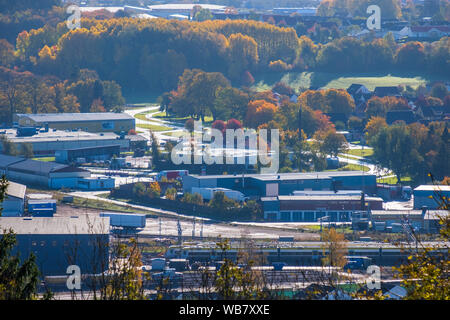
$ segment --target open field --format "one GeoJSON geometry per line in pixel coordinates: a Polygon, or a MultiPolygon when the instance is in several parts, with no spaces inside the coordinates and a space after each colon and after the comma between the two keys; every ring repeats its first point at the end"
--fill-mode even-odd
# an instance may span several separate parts
{"type": "MultiPolygon", "coordinates": [[[[393,176],[394,177],[381,178],[377,179],[377,183],[389,184],[393,185],[397,184],[397,177],[393,176]]],[[[402,179],[401,177],[401,182],[404,183],[408,183],[412,181],[411,177],[403,177],[402,179]]]]}
{"type": "Polygon", "coordinates": [[[286,73],[266,73],[255,75],[255,82],[252,88],[258,91],[262,91],[270,89],[276,82],[280,81],[287,84],[296,90],[300,88],[320,88],[327,89],[331,88],[342,89],[347,89],[351,84],[356,83],[365,85],[369,90],[373,90],[378,86],[387,86],[408,85],[415,88],[428,82],[438,80],[431,77],[403,74],[397,74],[393,75],[389,74],[374,73],[360,74],[351,74],[316,72],[290,72],[286,73]]]}
{"type": "Polygon", "coordinates": [[[55,157],[36,157],[31,159],[34,160],[46,162],[51,162],[55,161],[55,157]]]}
{"type": "MultiPolygon", "coordinates": [[[[184,124],[184,122],[190,118],[191,117],[185,117],[169,116],[164,112],[161,112],[154,114],[153,117],[156,118],[163,120],[168,121],[178,122],[184,124]]],[[[210,116],[206,116],[205,119],[204,124],[210,124],[213,122],[213,118],[210,116]]]]}
{"type": "Polygon", "coordinates": [[[350,163],[345,166],[341,168],[338,169],[338,171],[357,171],[361,170],[365,172],[371,171],[369,167],[356,164],[350,164],[350,163]]]}
{"type": "Polygon", "coordinates": [[[162,126],[158,125],[148,124],[137,124],[136,126],[137,128],[148,129],[154,131],[167,131],[173,129],[170,127],[162,126]]]}
{"type": "Polygon", "coordinates": [[[365,150],[359,149],[350,149],[346,151],[346,153],[352,155],[362,157],[368,157],[372,156],[374,152],[373,149],[363,149],[365,150]]]}

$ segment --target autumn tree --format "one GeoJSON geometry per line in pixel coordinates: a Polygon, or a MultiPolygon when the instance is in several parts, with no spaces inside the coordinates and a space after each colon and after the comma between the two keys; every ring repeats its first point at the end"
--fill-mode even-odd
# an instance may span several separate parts
{"type": "Polygon", "coordinates": [[[256,100],[249,103],[245,120],[246,125],[253,128],[256,128],[262,124],[267,123],[272,120],[274,116],[277,109],[275,105],[270,103],[263,100],[256,100]]]}
{"type": "Polygon", "coordinates": [[[385,128],[387,128],[387,124],[385,118],[381,117],[371,117],[367,123],[365,127],[365,131],[366,139],[369,143],[370,145],[370,141],[375,138],[380,131],[385,128]]]}
{"type": "Polygon", "coordinates": [[[244,71],[253,69],[257,66],[258,62],[258,56],[257,45],[256,41],[252,38],[239,33],[237,34],[232,34],[228,39],[229,63],[229,67],[228,74],[232,80],[241,80],[244,71]]]}
{"type": "Polygon", "coordinates": [[[323,250],[324,256],[322,262],[324,266],[338,267],[341,268],[345,266],[347,262],[346,257],[348,251],[346,241],[343,233],[338,233],[335,228],[326,228],[322,233],[323,250]]]}
{"type": "Polygon", "coordinates": [[[334,130],[330,130],[326,132],[318,131],[315,135],[315,139],[318,143],[319,149],[323,154],[328,155],[336,156],[346,150],[347,145],[347,141],[343,135],[338,133],[334,130]]]}

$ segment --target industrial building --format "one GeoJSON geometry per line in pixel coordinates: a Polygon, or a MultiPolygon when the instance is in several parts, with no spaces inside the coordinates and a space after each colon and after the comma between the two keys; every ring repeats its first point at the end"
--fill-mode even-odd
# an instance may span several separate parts
{"type": "MultiPolygon", "coordinates": [[[[36,131],[35,135],[25,136],[18,135],[16,129],[7,129],[2,132],[10,142],[16,145],[17,150],[21,150],[21,145],[26,143],[31,145],[34,156],[55,156],[56,151],[65,150],[70,150],[84,148],[90,148],[114,145],[119,145],[121,151],[130,151],[130,140],[122,136],[110,132],[102,133],[92,133],[81,131],[59,130],[53,129],[46,131],[45,129],[36,131]]],[[[2,146],[0,143],[0,151],[2,150],[2,146]]]]}
{"type": "Polygon", "coordinates": [[[79,130],[89,132],[123,132],[127,133],[130,129],[135,129],[135,119],[126,113],[104,112],[99,113],[53,113],[31,114],[14,114],[14,122],[20,126],[29,127],[46,127],[61,130],[79,130]]]}
{"type": "Polygon", "coordinates": [[[305,190],[312,190],[316,191],[325,190],[364,190],[366,194],[372,195],[376,194],[376,175],[365,173],[361,171],[338,171],[334,172],[289,173],[271,174],[256,174],[234,175],[219,175],[199,176],[191,175],[183,176],[183,188],[184,192],[192,192],[192,187],[223,188],[231,189],[242,192],[245,196],[254,198],[269,197],[275,197],[281,195],[291,195],[294,191],[305,190]]]}
{"type": "Polygon", "coordinates": [[[314,191],[309,191],[309,194],[303,195],[264,197],[261,198],[264,214],[264,219],[270,221],[301,222],[317,222],[322,218],[327,217],[327,222],[351,222],[352,212],[358,212],[372,209],[381,210],[383,201],[380,197],[362,197],[362,195],[351,195],[344,193],[332,195],[321,193],[314,194],[314,191]]]}
{"type": "Polygon", "coordinates": [[[61,150],[55,151],[55,161],[58,163],[81,163],[92,162],[96,160],[109,160],[114,156],[119,157],[121,149],[119,145],[107,145],[103,146],[71,149],[61,150]]]}
{"type": "Polygon", "coordinates": [[[448,211],[444,210],[429,210],[425,209],[419,210],[372,210],[370,213],[370,218],[372,223],[372,227],[375,231],[388,232],[404,232],[404,227],[409,228],[413,228],[416,232],[419,231],[429,233],[438,233],[441,225],[439,223],[439,219],[448,215],[448,211]]]}
{"type": "Polygon", "coordinates": [[[55,199],[31,199],[27,200],[28,214],[34,217],[52,217],[56,213],[57,203],[55,199]]]}
{"type": "Polygon", "coordinates": [[[450,196],[450,186],[446,185],[420,185],[413,190],[414,202],[414,209],[421,209],[426,206],[429,209],[439,209],[442,204],[440,198],[440,197],[444,196],[448,199],[450,196]]]}
{"type": "Polygon", "coordinates": [[[12,229],[16,234],[17,243],[13,250],[13,254],[18,252],[22,261],[33,252],[36,257],[36,263],[42,276],[67,275],[67,268],[71,265],[79,266],[82,274],[98,274],[108,269],[109,263],[108,247],[109,243],[109,218],[85,215],[73,217],[26,217],[0,217],[0,225],[5,229],[12,229]]]}
{"type": "Polygon", "coordinates": [[[0,173],[5,175],[7,179],[17,182],[29,185],[40,186],[53,189],[69,188],[82,189],[89,189],[89,186],[96,186],[91,190],[111,188],[109,187],[114,184],[114,178],[103,177],[94,178],[95,183],[86,185],[85,181],[90,179],[91,175],[90,171],[72,166],[53,162],[47,162],[32,160],[24,158],[8,156],[0,154],[0,173]],[[104,188],[101,187],[103,182],[104,188]]]}
{"type": "Polygon", "coordinates": [[[24,211],[24,206],[26,190],[26,186],[21,184],[9,181],[8,184],[3,202],[0,202],[1,216],[5,217],[22,216],[24,211]]]}
{"type": "Polygon", "coordinates": [[[124,6],[124,11],[133,14],[145,14],[150,17],[157,18],[166,18],[168,19],[173,18],[192,19],[191,15],[195,6],[199,6],[203,8],[208,10],[213,13],[218,13],[225,12],[226,6],[210,4],[188,3],[181,3],[179,4],[163,4],[151,5],[147,8],[143,8],[130,6],[124,6]]]}

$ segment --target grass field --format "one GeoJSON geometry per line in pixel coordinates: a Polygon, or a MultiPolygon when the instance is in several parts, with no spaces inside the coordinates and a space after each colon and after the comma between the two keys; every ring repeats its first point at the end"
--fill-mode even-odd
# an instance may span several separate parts
{"type": "Polygon", "coordinates": [[[32,160],[34,160],[46,162],[51,162],[55,161],[55,157],[35,157],[37,158],[32,158],[32,160]]]}
{"type": "Polygon", "coordinates": [[[348,154],[353,155],[361,157],[368,157],[373,155],[373,149],[363,149],[365,150],[359,149],[350,149],[345,152],[348,154]]]}
{"type": "Polygon", "coordinates": [[[173,129],[170,127],[163,126],[159,125],[147,124],[137,124],[136,127],[144,129],[148,129],[152,131],[168,131],[173,129]]]}
{"type": "MultiPolygon", "coordinates": [[[[158,118],[162,120],[177,122],[181,124],[184,124],[186,120],[187,120],[191,117],[183,117],[171,116],[167,116],[165,112],[160,112],[152,116],[155,118],[158,118]]],[[[213,118],[210,116],[206,116],[203,124],[208,125],[212,123],[213,122],[213,118]]]]}
{"type": "Polygon", "coordinates": [[[255,75],[255,84],[251,87],[258,91],[262,91],[270,89],[276,82],[281,81],[295,89],[302,88],[311,88],[309,87],[328,89],[328,88],[347,89],[351,84],[356,83],[365,85],[368,89],[373,91],[378,86],[387,86],[408,85],[414,88],[426,83],[437,79],[414,75],[402,74],[397,74],[393,75],[389,74],[374,73],[360,74],[351,74],[316,72],[290,72],[288,73],[264,73],[255,75]]]}
{"type": "MultiPolygon", "coordinates": [[[[388,184],[394,185],[397,184],[397,177],[391,177],[387,178],[381,178],[377,179],[377,183],[388,184]]],[[[412,181],[411,177],[404,177],[400,179],[402,183],[407,183],[412,181]]]]}
{"type": "Polygon", "coordinates": [[[355,164],[347,164],[347,165],[338,169],[338,171],[361,171],[368,172],[370,170],[369,167],[364,166],[355,164]]]}

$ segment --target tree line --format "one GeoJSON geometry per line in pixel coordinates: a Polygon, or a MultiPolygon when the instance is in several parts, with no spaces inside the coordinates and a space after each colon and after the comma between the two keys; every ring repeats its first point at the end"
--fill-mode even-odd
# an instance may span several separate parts
{"type": "Polygon", "coordinates": [[[352,71],[408,70],[421,73],[446,74],[450,71],[447,61],[450,54],[448,37],[432,43],[410,42],[400,45],[395,42],[390,33],[384,39],[362,40],[346,37],[334,40],[326,44],[316,44],[306,36],[298,37],[295,29],[279,27],[266,23],[250,20],[211,20],[200,22],[153,19],[115,18],[106,20],[82,19],[82,28],[69,31],[63,22],[55,26],[50,25],[22,32],[18,35],[15,48],[4,50],[3,56],[25,69],[41,74],[51,74],[66,80],[80,69],[94,69],[102,79],[114,80],[126,89],[139,88],[154,92],[173,90],[185,69],[199,69],[209,72],[219,72],[239,86],[244,85],[251,74],[268,71],[281,72],[289,71],[320,70],[329,72],[352,71]]]}

